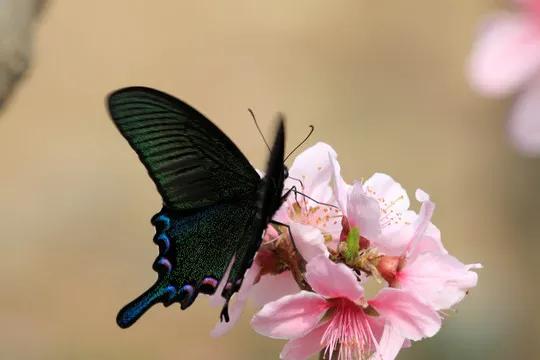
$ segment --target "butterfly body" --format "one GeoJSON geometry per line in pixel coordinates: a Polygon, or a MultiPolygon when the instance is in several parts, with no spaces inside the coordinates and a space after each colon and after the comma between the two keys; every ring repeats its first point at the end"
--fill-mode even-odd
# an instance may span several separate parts
{"type": "Polygon", "coordinates": [[[116,317],[119,327],[129,327],[147,310],[156,303],[163,303],[166,307],[177,301],[183,310],[193,303],[199,293],[213,294],[220,283],[225,282],[221,295],[227,300],[221,315],[228,321],[227,304],[232,295],[239,289],[245,272],[250,266],[262,240],[262,233],[282,202],[283,183],[286,176],[286,169],[283,164],[284,154],[284,124],[280,121],[265,175],[262,179],[234,144],[215,125],[194,109],[177,99],[153,89],[136,87],[118,90],[109,97],[109,108],[112,117],[119,130],[138,154],[162,196],[164,205],[161,211],[151,219],[156,229],[154,241],[159,246],[159,254],[152,267],[159,274],[156,282],[144,293],[123,308],[116,317]],[[227,268],[231,269],[225,279],[227,268]]]}

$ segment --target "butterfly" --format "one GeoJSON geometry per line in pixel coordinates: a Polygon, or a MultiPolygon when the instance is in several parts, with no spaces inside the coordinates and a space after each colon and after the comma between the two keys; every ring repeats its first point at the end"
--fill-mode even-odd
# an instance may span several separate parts
{"type": "Polygon", "coordinates": [[[263,232],[286,197],[283,193],[284,181],[288,175],[284,160],[285,131],[283,117],[279,120],[265,175],[262,179],[243,154],[223,132],[202,114],[181,100],[157,90],[145,87],[128,87],[116,91],[109,95],[107,103],[111,118],[118,129],[138,155],[158,189],[163,201],[163,208],[150,220],[156,229],[154,241],[159,247],[159,254],[152,267],[158,274],[157,281],[145,292],[119,311],[116,321],[121,328],[127,328],[136,322],[149,308],[158,303],[168,306],[178,301],[182,310],[188,308],[200,294],[214,294],[221,282],[225,281],[221,295],[226,300],[220,317],[229,322],[228,303],[233,294],[239,290],[245,273],[250,266],[262,240],[263,232]]]}

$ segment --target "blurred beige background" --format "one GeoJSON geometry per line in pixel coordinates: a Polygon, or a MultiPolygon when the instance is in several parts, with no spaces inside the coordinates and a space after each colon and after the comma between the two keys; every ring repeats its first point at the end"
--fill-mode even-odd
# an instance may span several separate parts
{"type": "Polygon", "coordinates": [[[376,171],[387,172],[403,184],[412,197],[417,186],[431,193],[438,206],[434,221],[442,231],[447,248],[465,262],[483,262],[479,285],[448,319],[439,334],[404,351],[399,359],[531,359],[539,357],[540,317],[537,312],[540,196],[540,160],[520,158],[507,144],[504,131],[509,102],[481,99],[470,90],[464,78],[464,65],[480,17],[502,2],[483,0],[433,1],[214,1],[50,1],[38,26],[33,66],[0,116],[0,359],[276,359],[283,343],[258,336],[248,327],[251,309],[233,332],[218,341],[207,336],[219,314],[202,298],[189,311],[155,306],[135,327],[123,331],[114,324],[118,309],[153,282],[155,274],[150,268],[157,251],[149,218],[160,209],[160,199],[139,161],[109,120],[104,104],[104,95],[119,87],[138,84],[156,87],[188,101],[215,121],[259,168],[264,165],[267,152],[245,109],[253,107],[264,130],[269,134],[276,111],[284,111],[288,118],[288,148],[295,146],[312,123],[317,130],[308,143],[325,140],[337,149],[347,180],[365,178],[376,171]]]}

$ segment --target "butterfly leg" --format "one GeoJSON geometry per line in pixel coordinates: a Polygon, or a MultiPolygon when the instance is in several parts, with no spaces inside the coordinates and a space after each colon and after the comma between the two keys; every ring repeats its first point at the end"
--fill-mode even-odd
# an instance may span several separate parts
{"type": "MultiPolygon", "coordinates": [[[[280,222],[275,220],[271,220],[270,223],[276,225],[281,226],[286,228],[288,233],[291,240],[291,242],[295,250],[300,257],[302,257],[302,256],[297,248],[293,237],[292,232],[290,228],[290,225],[283,223],[280,222]]],[[[305,261],[304,259],[301,260],[305,261]]]]}
{"type": "Polygon", "coordinates": [[[295,199],[297,202],[297,195],[300,195],[316,203],[317,204],[326,206],[338,209],[338,207],[334,205],[318,201],[308,195],[301,192],[297,190],[296,186],[292,186],[282,197],[282,199],[285,199],[287,195],[288,196],[290,192],[294,192],[295,194],[295,199]]]}
{"type": "Polygon", "coordinates": [[[298,202],[297,194],[299,193],[296,188],[296,186],[293,186],[285,192],[286,193],[282,195],[281,200],[282,202],[285,201],[292,191],[295,195],[295,202],[298,202]]]}
{"type": "Polygon", "coordinates": [[[304,189],[304,187],[303,183],[300,179],[290,176],[288,176],[289,179],[294,180],[299,182],[302,189],[304,189]]]}

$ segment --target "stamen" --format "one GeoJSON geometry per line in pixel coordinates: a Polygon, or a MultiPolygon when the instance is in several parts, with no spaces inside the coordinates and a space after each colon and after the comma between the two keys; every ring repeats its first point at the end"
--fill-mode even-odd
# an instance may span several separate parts
{"type": "Polygon", "coordinates": [[[376,341],[371,330],[367,317],[362,308],[348,300],[344,299],[338,299],[336,303],[333,316],[322,338],[322,343],[326,345],[325,352],[325,356],[330,359],[337,353],[337,360],[361,360],[367,358],[377,347],[376,341]]]}

